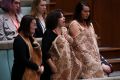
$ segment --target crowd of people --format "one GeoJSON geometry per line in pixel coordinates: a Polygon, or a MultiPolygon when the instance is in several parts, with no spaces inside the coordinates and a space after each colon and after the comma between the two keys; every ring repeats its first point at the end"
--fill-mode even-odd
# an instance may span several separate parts
{"type": "Polygon", "coordinates": [[[98,46],[96,36],[92,22],[91,17],[90,8],[87,4],[79,2],[76,6],[74,10],[73,20],[70,22],[68,27],[65,26],[65,19],[64,14],[61,9],[57,9],[52,11],[47,14],[46,4],[46,0],[33,0],[32,6],[31,7],[31,11],[29,15],[25,15],[23,16],[20,12],[20,5],[21,1],[19,0],[2,0],[1,4],[2,2],[1,8],[5,11],[3,12],[5,13],[0,15],[0,41],[9,40],[14,40],[13,45],[14,56],[14,60],[12,69],[11,80],[70,80],[83,79],[102,78],[112,72],[112,66],[106,61],[102,55],[100,55],[98,46]],[[37,42],[36,38],[42,38],[42,40],[41,45],[37,42]]]}

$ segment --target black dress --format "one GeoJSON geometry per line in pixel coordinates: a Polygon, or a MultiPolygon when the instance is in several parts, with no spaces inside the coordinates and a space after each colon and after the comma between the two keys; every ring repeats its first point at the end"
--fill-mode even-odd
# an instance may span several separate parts
{"type": "Polygon", "coordinates": [[[22,80],[22,77],[25,70],[25,67],[27,67],[33,70],[37,71],[38,69],[38,65],[29,60],[30,56],[29,54],[29,50],[27,45],[20,35],[18,35],[15,39],[13,45],[14,56],[14,60],[12,69],[11,80],[22,80]]]}
{"type": "Polygon", "coordinates": [[[49,56],[48,52],[51,46],[53,41],[54,41],[57,36],[58,35],[53,32],[54,31],[48,30],[46,30],[43,37],[42,41],[42,45],[41,49],[42,47],[43,60],[44,68],[45,68],[44,72],[41,76],[41,80],[50,80],[50,77],[52,73],[50,68],[48,64],[45,62],[50,58],[50,54],[49,56]]]}

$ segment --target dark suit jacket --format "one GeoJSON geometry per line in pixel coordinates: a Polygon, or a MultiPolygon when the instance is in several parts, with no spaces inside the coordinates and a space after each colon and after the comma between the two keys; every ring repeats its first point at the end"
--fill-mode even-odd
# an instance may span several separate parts
{"type": "Polygon", "coordinates": [[[27,45],[20,35],[18,35],[15,39],[13,45],[14,57],[14,61],[13,65],[12,70],[11,80],[22,80],[22,77],[26,67],[32,69],[32,70],[36,70],[37,72],[38,68],[38,65],[29,60],[30,56],[29,53],[29,49],[27,45]]]}
{"type": "Polygon", "coordinates": [[[43,32],[42,27],[40,23],[40,20],[37,18],[36,17],[37,29],[35,31],[34,37],[38,38],[42,38],[43,36],[43,32]]]}

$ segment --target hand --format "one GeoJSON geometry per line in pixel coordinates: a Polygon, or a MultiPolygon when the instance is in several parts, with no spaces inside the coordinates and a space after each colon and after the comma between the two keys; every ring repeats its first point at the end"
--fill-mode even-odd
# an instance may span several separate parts
{"type": "Polygon", "coordinates": [[[57,72],[57,69],[55,65],[53,66],[52,66],[51,70],[53,74],[57,72]]]}
{"type": "Polygon", "coordinates": [[[44,71],[44,66],[42,64],[40,67],[40,72],[43,73],[44,71]]]}
{"type": "Polygon", "coordinates": [[[36,48],[40,47],[40,44],[38,42],[34,41],[33,43],[33,47],[36,48]]]}
{"type": "Polygon", "coordinates": [[[103,64],[102,65],[103,71],[107,73],[111,73],[111,69],[110,66],[103,64]]]}
{"type": "Polygon", "coordinates": [[[52,61],[50,57],[47,61],[48,64],[53,74],[57,72],[57,68],[53,61],[52,61]]]}
{"type": "Polygon", "coordinates": [[[42,65],[40,66],[39,67],[38,72],[43,73],[44,71],[44,66],[42,65]]]}
{"type": "Polygon", "coordinates": [[[62,34],[64,35],[68,34],[66,33],[68,32],[66,27],[61,27],[62,34]]]}

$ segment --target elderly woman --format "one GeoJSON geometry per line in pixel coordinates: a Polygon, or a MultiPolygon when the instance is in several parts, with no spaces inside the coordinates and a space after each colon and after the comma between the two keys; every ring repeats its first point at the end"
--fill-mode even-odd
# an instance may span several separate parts
{"type": "Polygon", "coordinates": [[[44,36],[43,35],[46,29],[45,23],[44,19],[45,21],[46,14],[46,10],[47,12],[46,7],[46,0],[33,0],[32,5],[31,11],[31,15],[35,17],[36,19],[37,24],[37,28],[34,35],[36,38],[40,38],[44,36]]]}

